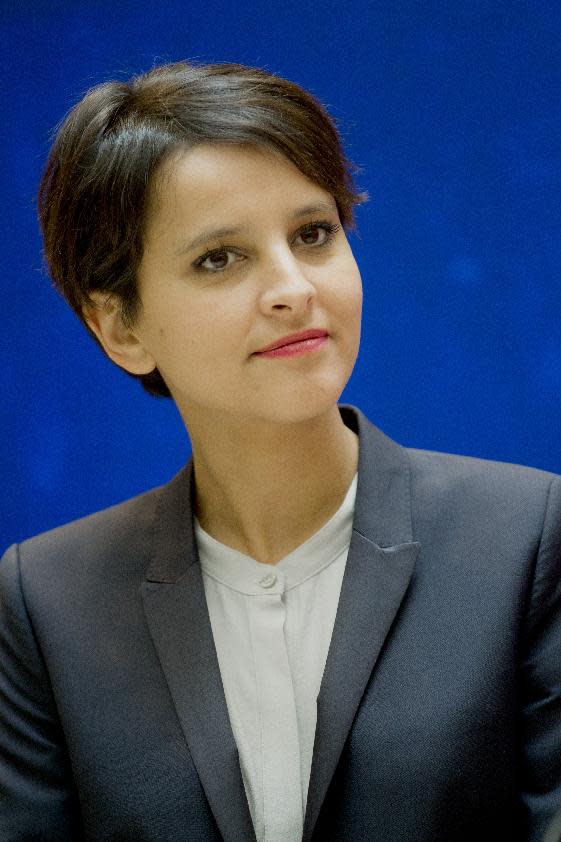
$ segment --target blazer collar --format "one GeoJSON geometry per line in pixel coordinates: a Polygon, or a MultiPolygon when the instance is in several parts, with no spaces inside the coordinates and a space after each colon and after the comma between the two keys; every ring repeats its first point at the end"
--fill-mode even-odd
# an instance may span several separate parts
{"type": "Polygon", "coordinates": [[[331,642],[317,701],[317,723],[302,842],[310,842],[317,819],[366,687],[374,672],[378,656],[393,624],[410,581],[421,545],[412,541],[410,470],[407,452],[377,429],[357,408],[341,405],[340,411],[345,423],[359,435],[358,483],[352,534],[331,642]]]}
{"type": "MultiPolygon", "coordinates": [[[[357,408],[343,404],[339,408],[345,424],[359,434],[358,482],[352,537],[330,646],[317,703],[317,726],[302,842],[309,842],[323,802],[363,694],[406,591],[420,547],[412,539],[409,463],[406,451],[383,434],[357,408]]],[[[193,760],[224,840],[256,839],[241,776],[238,753],[230,724],[204,590],[193,527],[194,481],[192,460],[171,482],[159,489],[151,561],[141,589],[145,614],[193,760]]]]}
{"type": "Polygon", "coordinates": [[[412,540],[412,524],[410,490],[410,473],[409,458],[405,449],[393,441],[370,422],[362,412],[353,406],[341,405],[339,410],[346,425],[359,435],[358,483],[353,528],[369,540],[381,547],[389,547],[412,540]]]}

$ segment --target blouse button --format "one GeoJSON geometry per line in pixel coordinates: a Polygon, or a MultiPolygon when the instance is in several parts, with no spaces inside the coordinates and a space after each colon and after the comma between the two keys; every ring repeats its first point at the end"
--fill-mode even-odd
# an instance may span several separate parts
{"type": "Polygon", "coordinates": [[[269,573],[259,580],[259,584],[264,588],[269,588],[275,585],[277,581],[277,575],[274,573],[269,573]]]}

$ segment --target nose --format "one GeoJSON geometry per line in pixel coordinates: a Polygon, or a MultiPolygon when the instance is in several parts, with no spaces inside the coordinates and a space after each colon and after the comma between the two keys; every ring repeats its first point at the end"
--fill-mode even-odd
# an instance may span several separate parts
{"type": "Polygon", "coordinates": [[[306,267],[301,264],[288,246],[277,247],[263,263],[260,285],[261,290],[260,299],[260,307],[263,313],[267,315],[281,314],[298,315],[306,313],[316,296],[316,288],[306,273],[306,267]]]}

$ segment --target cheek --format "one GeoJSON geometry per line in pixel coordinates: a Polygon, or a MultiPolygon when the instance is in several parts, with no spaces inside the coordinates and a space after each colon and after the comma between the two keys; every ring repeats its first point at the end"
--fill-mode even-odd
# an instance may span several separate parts
{"type": "Polygon", "coordinates": [[[350,320],[355,321],[361,317],[363,295],[361,277],[356,267],[349,269],[347,266],[347,271],[341,273],[341,277],[345,278],[345,282],[337,285],[336,289],[334,289],[335,302],[342,320],[350,320]]]}
{"type": "Polygon", "coordinates": [[[351,296],[357,309],[360,310],[362,306],[363,296],[362,282],[360,274],[357,269],[354,280],[354,284],[352,289],[351,296]]]}
{"type": "Polygon", "coordinates": [[[358,353],[361,333],[362,311],[363,295],[360,274],[356,270],[340,290],[339,298],[334,305],[341,338],[349,355],[355,360],[358,353]]]}
{"type": "Polygon", "coordinates": [[[230,302],[230,307],[225,301],[207,300],[199,300],[192,298],[187,302],[177,302],[174,311],[167,312],[160,340],[160,350],[168,365],[179,371],[189,371],[192,378],[196,380],[207,378],[209,369],[214,371],[225,369],[245,340],[245,323],[241,319],[234,302],[230,302]]]}
{"type": "Polygon", "coordinates": [[[363,292],[361,274],[355,262],[354,285],[354,296],[355,304],[358,310],[361,311],[363,299],[363,292]]]}

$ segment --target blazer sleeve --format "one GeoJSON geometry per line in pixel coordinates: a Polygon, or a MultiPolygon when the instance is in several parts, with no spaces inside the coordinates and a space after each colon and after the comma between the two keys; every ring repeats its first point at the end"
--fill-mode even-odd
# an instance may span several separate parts
{"type": "Polygon", "coordinates": [[[522,717],[521,722],[522,744],[521,777],[523,802],[528,820],[528,842],[539,842],[549,821],[561,804],[561,478],[554,478],[551,483],[527,610],[521,649],[521,677],[520,684],[522,717]]]}
{"type": "Polygon", "coordinates": [[[80,827],[80,814],[77,795],[73,785],[69,759],[48,676],[27,610],[21,580],[18,547],[13,545],[0,560],[0,839],[4,842],[60,842],[64,840],[75,842],[83,837],[80,827]]]}

